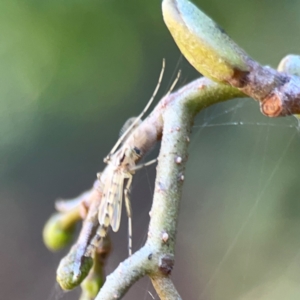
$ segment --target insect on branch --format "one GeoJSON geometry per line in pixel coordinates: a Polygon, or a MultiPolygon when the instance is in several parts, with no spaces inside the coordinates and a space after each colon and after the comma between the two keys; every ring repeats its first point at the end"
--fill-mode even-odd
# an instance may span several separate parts
{"type": "MultiPolygon", "coordinates": [[[[78,221],[80,215],[83,220],[82,229],[77,241],[66,257],[62,259],[57,271],[57,279],[63,289],[71,289],[78,285],[85,279],[97,262],[95,256],[106,238],[110,226],[114,232],[119,229],[123,196],[128,217],[129,257],[109,276],[95,299],[100,300],[121,298],[132,284],[144,275],[149,275],[158,294],[163,299],[181,299],[169,277],[174,264],[174,253],[177,222],[188,147],[189,136],[194,116],[203,109],[216,103],[248,95],[258,100],[262,111],[265,115],[274,117],[300,113],[300,77],[280,73],[268,67],[263,67],[247,56],[245,52],[234,43],[206,16],[197,10],[193,4],[185,0],[163,0],[163,12],[165,21],[180,49],[201,73],[213,79],[203,77],[188,84],[176,92],[169,92],[158,104],[149,116],[142,122],[142,117],[153,101],[161,82],[165,66],[164,60],[157,86],[150,100],[140,115],[132,120],[123,128],[121,137],[104,160],[108,164],[102,172],[98,174],[98,179],[91,190],[83,194],[70,203],[58,202],[57,207],[64,216],[64,222],[55,218],[56,225],[60,222],[60,232],[66,233],[70,223],[78,221]],[[162,140],[158,163],[156,181],[147,241],[143,247],[131,255],[132,242],[131,209],[129,196],[133,174],[141,167],[136,164],[159,140],[162,140]],[[215,34],[208,37],[204,34],[210,30],[188,31],[201,19],[203,28],[216,29],[215,34]],[[198,54],[209,53],[205,58],[198,54]],[[195,37],[199,32],[204,36],[195,37]],[[66,213],[72,220],[66,218],[66,213]],[[214,40],[215,35],[220,38],[214,40]],[[230,57],[225,56],[228,52],[230,57]]],[[[45,226],[47,230],[58,226],[45,226]]],[[[280,70],[289,72],[288,67],[280,70]]],[[[101,260],[101,269],[105,261],[101,260]]],[[[64,245],[69,238],[64,238],[64,245]]],[[[102,284],[98,284],[99,291],[102,284]]]]}

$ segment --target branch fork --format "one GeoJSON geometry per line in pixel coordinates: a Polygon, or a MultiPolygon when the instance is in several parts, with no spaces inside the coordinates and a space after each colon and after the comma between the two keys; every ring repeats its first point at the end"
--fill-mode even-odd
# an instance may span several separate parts
{"type": "MultiPolygon", "coordinates": [[[[134,282],[146,275],[150,277],[157,293],[161,299],[181,299],[170,277],[175,261],[176,230],[186,163],[188,158],[188,148],[193,120],[197,113],[209,106],[227,100],[249,96],[257,100],[263,114],[270,117],[294,115],[300,114],[300,56],[290,55],[283,59],[277,70],[262,66],[252,59],[240,48],[209,18],[188,0],[163,0],[162,4],[164,20],[180,50],[197,70],[206,76],[199,78],[161,99],[152,112],[125,141],[123,147],[133,144],[134,134],[142,134],[148,138],[139,140],[138,148],[147,151],[158,141],[162,140],[158,161],[154,196],[150,216],[148,238],[144,246],[120,264],[114,272],[107,277],[103,287],[104,277],[102,270],[102,282],[97,287],[100,292],[88,297],[82,296],[81,300],[93,299],[102,300],[121,299],[134,282]]],[[[102,196],[101,186],[97,180],[92,189],[70,202],[61,202],[56,206],[60,210],[59,221],[55,220],[55,226],[45,226],[44,239],[49,248],[56,249],[65,246],[69,239],[65,238],[60,246],[47,235],[58,236],[57,230],[59,226],[59,233],[70,230],[71,225],[83,218],[83,228],[76,244],[80,245],[72,262],[76,266],[80,266],[88,244],[98,226],[96,213],[102,196]],[[88,211],[82,214],[82,204],[88,211]]],[[[103,184],[109,171],[109,164],[100,176],[103,184]]],[[[101,271],[104,264],[104,260],[101,260],[101,271]]],[[[110,247],[107,248],[106,256],[109,251],[110,247]]]]}

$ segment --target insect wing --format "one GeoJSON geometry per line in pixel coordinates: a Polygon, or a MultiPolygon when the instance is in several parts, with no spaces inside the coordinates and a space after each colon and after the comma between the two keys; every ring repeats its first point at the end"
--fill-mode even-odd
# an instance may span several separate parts
{"type": "Polygon", "coordinates": [[[116,169],[111,177],[105,185],[103,193],[103,197],[100,205],[98,214],[99,224],[108,227],[110,224],[114,232],[119,229],[121,212],[122,197],[123,181],[123,177],[120,171],[116,169]]]}
{"type": "Polygon", "coordinates": [[[111,220],[111,225],[112,229],[114,232],[118,231],[120,224],[122,208],[123,192],[124,177],[122,173],[123,172],[118,172],[116,180],[118,182],[117,189],[116,198],[114,199],[115,201],[115,206],[113,212],[113,214],[111,220]]]}

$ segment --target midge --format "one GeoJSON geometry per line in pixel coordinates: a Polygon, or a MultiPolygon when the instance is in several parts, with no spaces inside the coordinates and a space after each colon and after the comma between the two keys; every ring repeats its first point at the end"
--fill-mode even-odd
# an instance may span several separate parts
{"type": "MultiPolygon", "coordinates": [[[[128,218],[128,233],[129,243],[128,245],[129,255],[132,255],[132,214],[129,194],[133,176],[136,170],[156,162],[156,159],[139,166],[135,165],[151,147],[153,139],[156,139],[156,132],[153,132],[153,129],[143,126],[141,119],[150,106],[154,99],[160,86],[165,68],[165,60],[163,60],[162,67],[157,85],[152,96],[146,106],[138,117],[130,118],[125,124],[120,132],[121,136],[110,152],[104,160],[108,165],[106,170],[102,173],[98,173],[97,176],[102,187],[102,197],[100,206],[98,212],[99,227],[96,235],[91,242],[95,247],[101,239],[105,237],[109,226],[111,226],[114,232],[118,231],[120,225],[123,196],[125,199],[125,205],[128,218]]],[[[168,93],[173,89],[177,82],[180,74],[179,72],[168,93]]]]}
{"type": "MultiPolygon", "coordinates": [[[[93,189],[97,189],[96,198],[92,197],[88,206],[88,211],[78,241],[73,250],[61,262],[57,271],[57,280],[64,289],[69,289],[77,285],[82,281],[83,275],[90,266],[86,257],[92,257],[107,233],[109,226],[116,232],[119,228],[120,224],[123,196],[125,199],[125,204],[128,217],[129,255],[132,255],[132,232],[131,207],[129,197],[129,193],[133,175],[135,171],[156,161],[154,160],[139,166],[135,165],[151,147],[156,139],[156,131],[146,123],[141,121],[143,115],[151,104],[159,88],[162,79],[165,66],[164,60],[163,65],[156,88],[150,100],[142,112],[138,117],[129,119],[120,131],[121,136],[109,154],[105,159],[107,165],[103,172],[97,174],[98,180],[94,184],[93,189]]],[[[75,203],[71,202],[71,209],[75,205],[82,205],[82,196],[79,201],[76,199],[75,203]]],[[[177,82],[180,74],[179,72],[168,93],[169,94],[177,82]]]]}

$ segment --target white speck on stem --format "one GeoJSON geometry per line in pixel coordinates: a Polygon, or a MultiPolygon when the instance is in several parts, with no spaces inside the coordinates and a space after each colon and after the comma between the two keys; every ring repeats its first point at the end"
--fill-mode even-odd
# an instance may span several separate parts
{"type": "Polygon", "coordinates": [[[178,158],[177,156],[175,161],[177,164],[181,164],[182,163],[182,159],[179,155],[178,158]]]}
{"type": "Polygon", "coordinates": [[[169,236],[167,232],[166,232],[165,231],[162,235],[162,239],[165,244],[168,240],[169,238],[169,236]]]}

